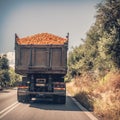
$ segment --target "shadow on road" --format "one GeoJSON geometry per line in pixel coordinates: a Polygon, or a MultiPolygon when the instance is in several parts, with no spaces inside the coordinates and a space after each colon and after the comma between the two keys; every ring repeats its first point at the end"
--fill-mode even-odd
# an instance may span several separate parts
{"type": "Polygon", "coordinates": [[[36,109],[50,110],[66,111],[81,111],[79,107],[78,109],[78,106],[73,102],[75,101],[71,101],[73,100],[68,96],[66,97],[67,99],[66,100],[66,104],[55,104],[51,101],[47,101],[39,100],[40,101],[36,100],[31,102],[29,107],[38,108],[36,109]]]}
{"type": "Polygon", "coordinates": [[[10,87],[8,88],[2,88],[4,89],[0,90],[0,93],[10,93],[12,89],[13,90],[17,90],[17,88],[15,87],[10,87]]]}
{"type": "Polygon", "coordinates": [[[1,90],[0,93],[9,93],[11,91],[5,90],[1,90]]]}

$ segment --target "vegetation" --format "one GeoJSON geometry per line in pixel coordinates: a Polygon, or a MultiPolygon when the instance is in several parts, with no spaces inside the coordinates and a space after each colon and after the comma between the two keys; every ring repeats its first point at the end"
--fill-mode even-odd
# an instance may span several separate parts
{"type": "Polygon", "coordinates": [[[119,120],[120,118],[120,107],[118,107],[118,106],[120,99],[120,71],[120,18],[120,1],[118,0],[105,0],[96,6],[97,11],[96,14],[96,19],[95,23],[90,29],[88,32],[83,44],[77,47],[73,48],[73,50],[69,53],[68,66],[68,73],[66,77],[66,80],[71,81],[69,80],[73,79],[72,87],[70,87],[71,85],[72,84],[68,85],[68,90],[85,106],[90,110],[92,110],[103,120],[119,120]],[[71,90],[74,86],[75,90],[71,90]]]}
{"type": "Polygon", "coordinates": [[[92,26],[91,27],[87,34],[87,36],[85,40],[84,39],[84,44],[83,44],[78,47],[73,48],[73,49],[69,54],[68,67],[69,65],[69,72],[68,70],[69,77],[74,77],[74,75],[78,75],[83,73],[87,71],[87,72],[91,71],[96,74],[97,71],[97,74],[103,73],[107,70],[112,70],[119,69],[120,67],[120,13],[119,15],[120,9],[120,1],[118,0],[105,0],[105,2],[101,3],[97,6],[97,10],[96,21],[94,25],[92,26]]]}
{"type": "Polygon", "coordinates": [[[4,88],[5,87],[11,87],[16,86],[20,79],[20,76],[16,74],[15,75],[14,69],[9,67],[9,62],[6,55],[5,54],[1,56],[0,57],[0,86],[4,88]]]}
{"type": "Polygon", "coordinates": [[[9,72],[10,76],[10,80],[9,85],[10,87],[14,87],[18,85],[21,80],[21,76],[15,73],[14,69],[12,68],[10,68],[9,72]]]}
{"type": "Polygon", "coordinates": [[[85,74],[81,76],[74,78],[75,79],[71,81],[73,82],[67,83],[67,91],[69,91],[72,95],[73,96],[85,107],[90,111],[95,113],[99,120],[120,120],[120,105],[119,107],[120,101],[120,73],[119,71],[117,72],[110,72],[106,75],[100,80],[93,80],[93,77],[89,74],[85,74]]]}

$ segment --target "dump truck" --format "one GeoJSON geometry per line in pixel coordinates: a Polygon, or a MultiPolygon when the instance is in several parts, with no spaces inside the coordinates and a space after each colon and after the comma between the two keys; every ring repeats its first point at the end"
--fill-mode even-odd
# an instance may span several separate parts
{"type": "Polygon", "coordinates": [[[47,100],[47,99],[51,100],[55,103],[60,103],[65,104],[66,102],[66,87],[65,83],[64,78],[67,72],[67,52],[68,48],[69,32],[66,37],[67,38],[63,38],[50,33],[39,33],[41,34],[37,34],[30,36],[22,38],[19,38],[17,34],[15,34],[15,72],[18,74],[22,75],[22,81],[17,90],[17,98],[19,102],[26,102],[26,103],[30,102],[33,98],[47,100]]]}

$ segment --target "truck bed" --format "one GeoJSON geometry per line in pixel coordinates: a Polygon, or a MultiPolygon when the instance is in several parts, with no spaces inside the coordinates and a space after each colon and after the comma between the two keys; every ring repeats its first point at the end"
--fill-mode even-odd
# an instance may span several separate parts
{"type": "Polygon", "coordinates": [[[19,74],[24,75],[31,73],[36,73],[53,74],[66,74],[67,70],[67,56],[68,42],[66,42],[63,44],[36,44],[20,44],[17,42],[18,38],[19,37],[15,37],[15,72],[19,74]]]}

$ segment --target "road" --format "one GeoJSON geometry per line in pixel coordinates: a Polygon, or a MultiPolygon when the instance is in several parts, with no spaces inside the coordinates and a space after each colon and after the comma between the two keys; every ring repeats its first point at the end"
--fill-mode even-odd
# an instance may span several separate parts
{"type": "Polygon", "coordinates": [[[52,103],[48,101],[47,102],[41,101],[34,101],[29,104],[18,103],[17,101],[16,94],[16,89],[10,89],[12,90],[8,90],[0,91],[0,120],[92,120],[83,112],[85,111],[80,110],[80,109],[68,95],[67,98],[67,103],[65,105],[55,104],[52,103]]]}

